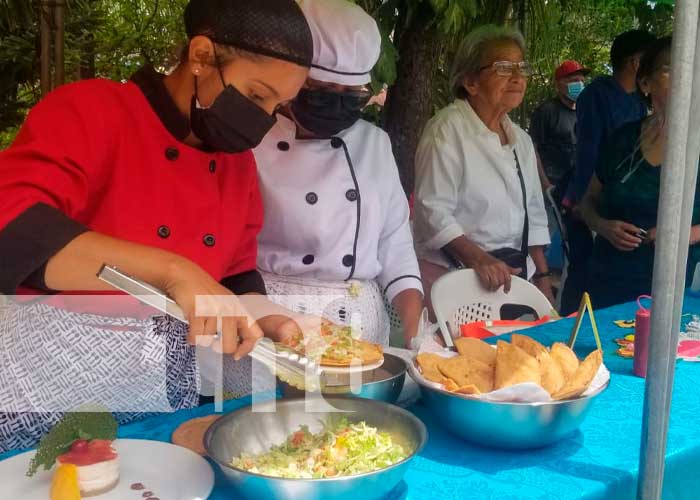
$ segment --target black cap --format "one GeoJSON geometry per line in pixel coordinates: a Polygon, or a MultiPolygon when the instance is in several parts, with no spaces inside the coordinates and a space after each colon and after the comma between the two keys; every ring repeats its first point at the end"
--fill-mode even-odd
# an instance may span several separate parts
{"type": "Polygon", "coordinates": [[[644,30],[631,30],[618,35],[614,40],[611,48],[610,57],[612,66],[614,70],[621,68],[626,59],[638,53],[642,53],[656,40],[655,36],[644,30]]]}
{"type": "Polygon", "coordinates": [[[186,32],[189,38],[199,35],[207,36],[216,43],[231,46],[254,53],[284,60],[310,68],[313,56],[313,41],[310,29],[302,11],[294,0],[191,0],[185,8],[184,17],[186,32]]]}

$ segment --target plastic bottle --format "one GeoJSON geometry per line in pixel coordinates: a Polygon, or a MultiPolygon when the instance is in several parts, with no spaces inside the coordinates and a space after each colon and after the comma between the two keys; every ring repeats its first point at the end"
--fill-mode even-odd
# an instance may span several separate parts
{"type": "Polygon", "coordinates": [[[636,313],[634,349],[634,356],[633,373],[640,377],[646,378],[648,354],[648,347],[650,331],[651,311],[641,304],[641,299],[651,299],[651,297],[645,295],[639,297],[637,301],[639,307],[636,313]]]}

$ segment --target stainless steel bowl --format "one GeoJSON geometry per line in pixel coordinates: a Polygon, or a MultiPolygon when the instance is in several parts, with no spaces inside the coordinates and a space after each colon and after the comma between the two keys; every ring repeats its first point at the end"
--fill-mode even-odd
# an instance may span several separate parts
{"type": "Polygon", "coordinates": [[[384,497],[402,480],[411,460],[423,447],[427,439],[427,432],[423,423],[412,414],[398,407],[377,401],[355,398],[325,398],[326,402],[334,407],[329,410],[312,413],[305,412],[305,399],[271,401],[258,406],[255,413],[251,407],[247,407],[220,418],[209,429],[204,438],[206,451],[232,483],[232,494],[244,496],[251,499],[337,500],[378,499],[384,497]],[[287,479],[270,477],[241,470],[230,465],[232,458],[243,453],[259,453],[267,451],[271,446],[282,443],[302,425],[308,425],[311,432],[318,432],[327,418],[345,416],[351,421],[364,421],[369,425],[390,433],[395,441],[403,446],[411,454],[404,461],[379,471],[359,475],[327,479],[287,479]]]}
{"type": "Polygon", "coordinates": [[[543,403],[514,403],[481,401],[428,386],[422,380],[416,380],[421,389],[423,400],[436,418],[437,422],[458,436],[470,442],[487,447],[506,449],[529,449],[547,446],[559,441],[578,429],[585,418],[597,396],[607,388],[609,382],[597,392],[589,396],[572,400],[543,403]]]}
{"type": "MultiPolygon", "coordinates": [[[[406,362],[401,358],[392,354],[384,353],[384,362],[380,368],[362,373],[362,383],[357,393],[352,391],[350,384],[350,375],[341,374],[329,374],[323,373],[322,380],[326,385],[321,392],[325,396],[354,397],[372,399],[389,403],[395,403],[398,399],[404,385],[407,368],[406,362]]],[[[304,392],[281,381],[278,381],[284,397],[298,398],[303,397],[304,392]]]]}

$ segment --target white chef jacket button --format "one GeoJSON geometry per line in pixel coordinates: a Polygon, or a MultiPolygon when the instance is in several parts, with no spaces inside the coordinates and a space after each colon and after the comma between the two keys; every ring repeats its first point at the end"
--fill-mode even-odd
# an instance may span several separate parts
{"type": "Polygon", "coordinates": [[[355,258],[351,255],[348,254],[343,257],[342,262],[345,267],[350,267],[354,264],[355,258]]]}
{"type": "Polygon", "coordinates": [[[312,265],[315,259],[314,255],[308,254],[310,255],[305,255],[302,260],[303,264],[306,265],[312,265]]]}
{"type": "Polygon", "coordinates": [[[352,202],[356,201],[358,198],[358,194],[356,190],[354,189],[348,189],[350,190],[346,191],[346,199],[352,202]]]}
{"type": "Polygon", "coordinates": [[[342,147],[343,143],[342,139],[341,139],[337,137],[333,137],[331,140],[331,146],[336,149],[338,149],[342,147]]]}
{"type": "Polygon", "coordinates": [[[317,194],[313,192],[308,192],[310,193],[307,193],[305,198],[308,204],[313,205],[317,203],[318,201],[318,196],[317,194]]]}
{"type": "Polygon", "coordinates": [[[290,149],[290,145],[288,142],[284,141],[279,141],[281,142],[278,142],[277,146],[280,151],[287,151],[290,149]]]}

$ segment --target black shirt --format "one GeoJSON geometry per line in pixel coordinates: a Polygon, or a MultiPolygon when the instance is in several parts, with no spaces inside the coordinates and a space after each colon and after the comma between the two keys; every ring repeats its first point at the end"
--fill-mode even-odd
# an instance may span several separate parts
{"type": "Polygon", "coordinates": [[[552,183],[557,183],[572,173],[575,166],[576,142],[576,111],[564,105],[558,97],[541,104],[533,113],[529,131],[543,165],[545,172],[552,183]]]}

